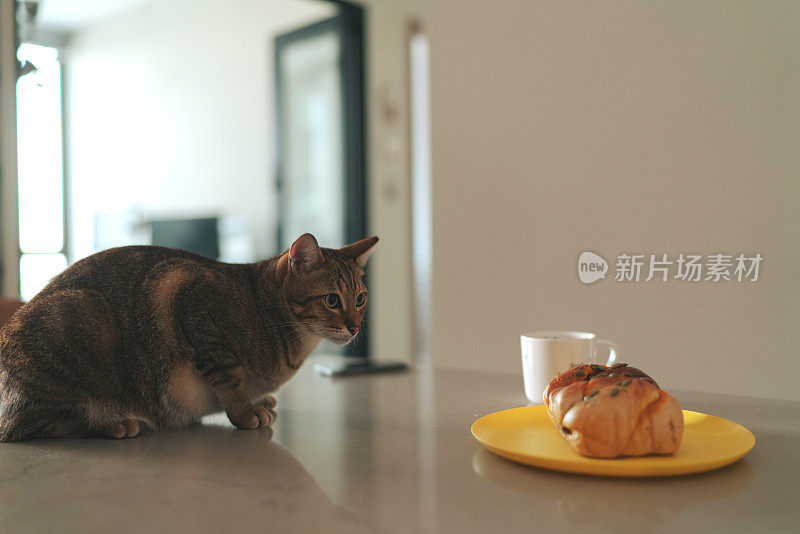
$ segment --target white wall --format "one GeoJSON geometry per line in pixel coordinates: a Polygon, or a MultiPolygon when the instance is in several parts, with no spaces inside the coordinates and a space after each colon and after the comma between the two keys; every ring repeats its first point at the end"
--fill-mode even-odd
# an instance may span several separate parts
{"type": "Polygon", "coordinates": [[[800,231],[800,6],[795,2],[580,2],[509,0],[494,2],[467,0],[458,3],[431,1],[426,26],[431,41],[432,73],[434,266],[433,355],[439,365],[519,372],[519,333],[534,329],[585,329],[617,341],[622,359],[642,367],[668,387],[800,400],[800,358],[795,334],[800,323],[799,241],[800,231]],[[761,279],[755,283],[619,283],[609,279],[587,287],[577,280],[575,263],[579,252],[592,249],[612,260],[620,253],[762,253],[761,279]]]}
{"type": "Polygon", "coordinates": [[[274,36],[334,14],[334,4],[296,0],[156,0],[87,27],[72,38],[66,58],[68,114],[70,128],[71,244],[73,260],[93,252],[93,213],[137,209],[147,216],[234,215],[243,219],[253,233],[257,257],[269,257],[275,248],[276,200],[274,181],[273,84],[274,36]]]}

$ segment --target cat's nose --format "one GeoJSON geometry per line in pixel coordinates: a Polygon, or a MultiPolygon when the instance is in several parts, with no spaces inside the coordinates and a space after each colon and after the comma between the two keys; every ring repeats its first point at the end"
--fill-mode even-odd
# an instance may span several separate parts
{"type": "Polygon", "coordinates": [[[348,329],[352,336],[357,334],[359,330],[359,326],[349,326],[348,329]]]}

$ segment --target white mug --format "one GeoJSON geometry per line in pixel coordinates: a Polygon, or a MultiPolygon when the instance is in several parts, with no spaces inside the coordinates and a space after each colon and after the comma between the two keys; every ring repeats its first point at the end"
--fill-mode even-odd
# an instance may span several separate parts
{"type": "Polygon", "coordinates": [[[611,366],[616,361],[617,346],[608,340],[598,339],[594,333],[569,331],[542,331],[526,333],[520,336],[523,374],[525,394],[531,403],[542,404],[544,391],[551,380],[561,373],[575,366],[588,363],[600,363],[597,349],[601,344],[609,347],[609,356],[605,365],[611,366]]]}

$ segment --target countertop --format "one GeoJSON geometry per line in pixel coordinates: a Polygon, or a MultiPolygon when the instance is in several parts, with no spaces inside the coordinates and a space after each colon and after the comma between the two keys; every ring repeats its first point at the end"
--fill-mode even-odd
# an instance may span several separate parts
{"type": "Polygon", "coordinates": [[[310,361],[278,394],[278,417],[273,429],[236,431],[221,414],[207,417],[200,426],[120,441],[100,439],[45,440],[0,444],[0,529],[4,532],[220,532],[662,532],[796,532],[800,523],[800,402],[671,391],[685,409],[707,412],[745,425],[756,435],[756,447],[741,461],[715,472],[664,479],[609,479],[552,472],[515,464],[484,450],[470,434],[470,423],[488,413],[525,404],[520,376],[445,369],[419,368],[400,374],[327,379],[315,374],[310,361]]]}

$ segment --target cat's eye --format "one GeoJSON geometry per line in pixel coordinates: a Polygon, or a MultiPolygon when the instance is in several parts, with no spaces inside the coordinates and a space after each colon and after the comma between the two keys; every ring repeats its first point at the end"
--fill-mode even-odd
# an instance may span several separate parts
{"type": "Polygon", "coordinates": [[[367,298],[367,294],[365,292],[359,293],[356,298],[356,306],[359,307],[363,306],[366,302],[367,298]]]}
{"type": "Polygon", "coordinates": [[[336,294],[328,294],[323,297],[323,300],[326,306],[331,309],[336,309],[339,304],[339,296],[336,294]]]}

